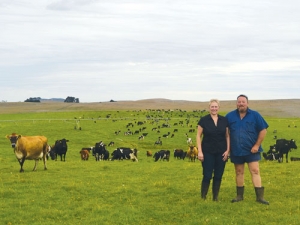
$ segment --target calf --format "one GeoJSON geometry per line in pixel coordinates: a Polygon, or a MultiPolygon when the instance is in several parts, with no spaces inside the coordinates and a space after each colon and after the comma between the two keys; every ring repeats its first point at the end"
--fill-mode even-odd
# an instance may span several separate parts
{"type": "Polygon", "coordinates": [[[147,157],[151,157],[152,156],[152,152],[151,151],[147,151],[146,154],[147,157]]]}
{"type": "Polygon", "coordinates": [[[88,160],[89,158],[89,151],[85,149],[84,149],[79,152],[81,156],[81,159],[84,160],[88,160]]]}

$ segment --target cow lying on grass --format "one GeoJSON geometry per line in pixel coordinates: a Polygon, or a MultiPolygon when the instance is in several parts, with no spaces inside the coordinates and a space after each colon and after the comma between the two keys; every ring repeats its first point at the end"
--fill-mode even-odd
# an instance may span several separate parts
{"type": "Polygon", "coordinates": [[[125,159],[129,159],[133,161],[138,162],[137,153],[137,149],[133,149],[126,147],[120,147],[113,151],[111,155],[112,156],[111,161],[115,160],[116,159],[121,160],[125,159]]]}

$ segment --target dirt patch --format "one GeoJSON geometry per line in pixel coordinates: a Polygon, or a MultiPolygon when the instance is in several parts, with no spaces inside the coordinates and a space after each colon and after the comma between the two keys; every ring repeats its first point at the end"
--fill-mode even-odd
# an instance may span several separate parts
{"type": "MultiPolygon", "coordinates": [[[[154,109],[175,110],[177,109],[190,111],[195,110],[201,110],[208,109],[208,102],[187,101],[179,100],[157,99],[145,99],[147,100],[129,101],[105,102],[81,103],[46,102],[37,103],[21,102],[16,102],[12,103],[8,102],[4,102],[0,103],[0,114],[20,113],[31,112],[57,112],[61,111],[94,110],[139,110],[154,109]]],[[[293,117],[300,117],[300,99],[286,99],[282,100],[255,100],[249,101],[249,107],[260,112],[264,116],[288,118],[293,117]]],[[[232,111],[235,107],[236,101],[221,101],[221,107],[220,111],[225,112],[232,111]]]]}

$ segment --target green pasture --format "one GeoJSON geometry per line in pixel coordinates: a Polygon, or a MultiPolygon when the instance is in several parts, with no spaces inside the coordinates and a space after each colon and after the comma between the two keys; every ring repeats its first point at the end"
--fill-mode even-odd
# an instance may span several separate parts
{"type": "MultiPolygon", "coordinates": [[[[209,196],[205,202],[200,198],[199,189],[202,176],[202,168],[200,162],[191,162],[187,160],[175,160],[172,154],[169,162],[163,161],[154,162],[153,158],[145,156],[147,150],[154,152],[165,148],[172,152],[176,148],[187,150],[186,134],[195,141],[197,123],[202,113],[198,111],[189,112],[178,110],[170,111],[158,110],[128,111],[88,111],[0,114],[0,128],[1,132],[0,145],[0,224],[31,224],[108,224],[207,224],[211,225],[216,224],[299,224],[300,218],[300,161],[280,163],[262,160],[260,166],[263,185],[265,186],[265,198],[271,205],[263,205],[255,202],[255,193],[247,170],[245,176],[245,192],[244,201],[237,203],[230,202],[235,196],[235,178],[233,165],[229,162],[226,167],[220,192],[219,202],[213,202],[209,196]],[[50,145],[54,144],[55,140],[65,138],[69,140],[66,162],[48,160],[48,170],[44,171],[42,161],[38,163],[37,171],[33,172],[34,162],[27,160],[24,164],[24,173],[19,172],[20,167],[15,157],[9,141],[4,136],[13,132],[24,135],[43,135],[47,137],[50,145]],[[81,161],[79,152],[82,147],[90,147],[101,140],[107,144],[111,141],[115,142],[114,147],[107,147],[110,153],[117,147],[130,147],[138,149],[138,162],[124,161],[104,161],[96,162],[92,156],[88,161],[81,161]],[[123,135],[129,128],[132,132],[143,129],[138,135],[123,135]],[[160,128],[160,133],[152,129],[163,124],[170,124],[170,128],[160,128]],[[164,145],[154,147],[154,142],[160,137],[164,145]],[[137,140],[141,133],[148,133],[144,140],[137,140]],[[162,135],[169,132],[170,136],[165,139],[162,135]],[[143,125],[138,126],[137,121],[143,121],[143,125]],[[131,122],[134,126],[126,127],[131,122]],[[188,131],[195,128],[195,132],[188,131]],[[116,130],[121,132],[116,135],[116,130]],[[183,120],[183,125],[179,124],[183,120]]],[[[276,142],[273,137],[299,140],[300,118],[265,118],[269,124],[268,133],[263,145],[265,151],[276,142]]],[[[300,157],[300,149],[291,151],[289,156],[300,157]]]]}

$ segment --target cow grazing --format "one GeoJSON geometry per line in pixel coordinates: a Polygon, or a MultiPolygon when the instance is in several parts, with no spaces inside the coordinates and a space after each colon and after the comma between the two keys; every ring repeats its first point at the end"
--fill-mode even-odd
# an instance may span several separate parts
{"type": "Polygon", "coordinates": [[[152,152],[148,150],[147,152],[146,150],[146,155],[147,157],[151,157],[152,156],[152,152]]]}
{"type": "Polygon", "coordinates": [[[65,161],[66,154],[68,149],[67,142],[69,142],[70,141],[64,138],[60,140],[56,140],[55,144],[52,147],[51,152],[50,150],[50,155],[52,159],[53,160],[57,161],[57,155],[59,155],[61,159],[61,161],[65,161]]]}
{"type": "Polygon", "coordinates": [[[294,139],[289,140],[283,139],[280,139],[276,140],[276,150],[279,154],[279,157],[278,162],[283,162],[283,156],[285,153],[286,157],[286,162],[288,162],[288,154],[291,149],[297,149],[297,147],[296,143],[294,139]]]}
{"type": "Polygon", "coordinates": [[[107,145],[110,146],[114,146],[115,143],[112,141],[107,145]]]}
{"type": "Polygon", "coordinates": [[[153,157],[155,162],[159,161],[157,160],[161,160],[165,161],[163,160],[169,161],[170,155],[170,150],[161,150],[157,152],[156,152],[153,157]]]}
{"type": "Polygon", "coordinates": [[[133,149],[126,147],[120,147],[113,151],[112,155],[111,153],[112,158],[111,159],[112,161],[118,159],[118,160],[129,159],[133,161],[134,161],[138,162],[137,153],[137,149],[133,149]]]}
{"type": "Polygon", "coordinates": [[[198,150],[196,146],[191,145],[191,147],[190,145],[187,151],[187,157],[188,157],[190,161],[195,162],[196,159],[198,155],[198,150]]]}
{"type": "Polygon", "coordinates": [[[33,169],[33,171],[35,171],[37,167],[38,161],[43,158],[44,166],[44,170],[47,170],[46,160],[47,162],[46,156],[49,150],[49,146],[47,143],[48,139],[44,136],[26,136],[18,135],[15,133],[10,134],[12,135],[6,135],[6,137],[10,140],[12,148],[14,149],[14,152],[18,161],[20,165],[20,172],[24,172],[23,165],[26,159],[31,160],[35,160],[35,165],[33,169]]]}
{"type": "Polygon", "coordinates": [[[186,152],[185,152],[181,149],[174,149],[174,158],[179,159],[183,159],[184,160],[186,156],[186,152]]]}
{"type": "Polygon", "coordinates": [[[81,156],[81,159],[84,160],[88,160],[89,158],[89,151],[84,149],[79,152],[81,156]]]}

